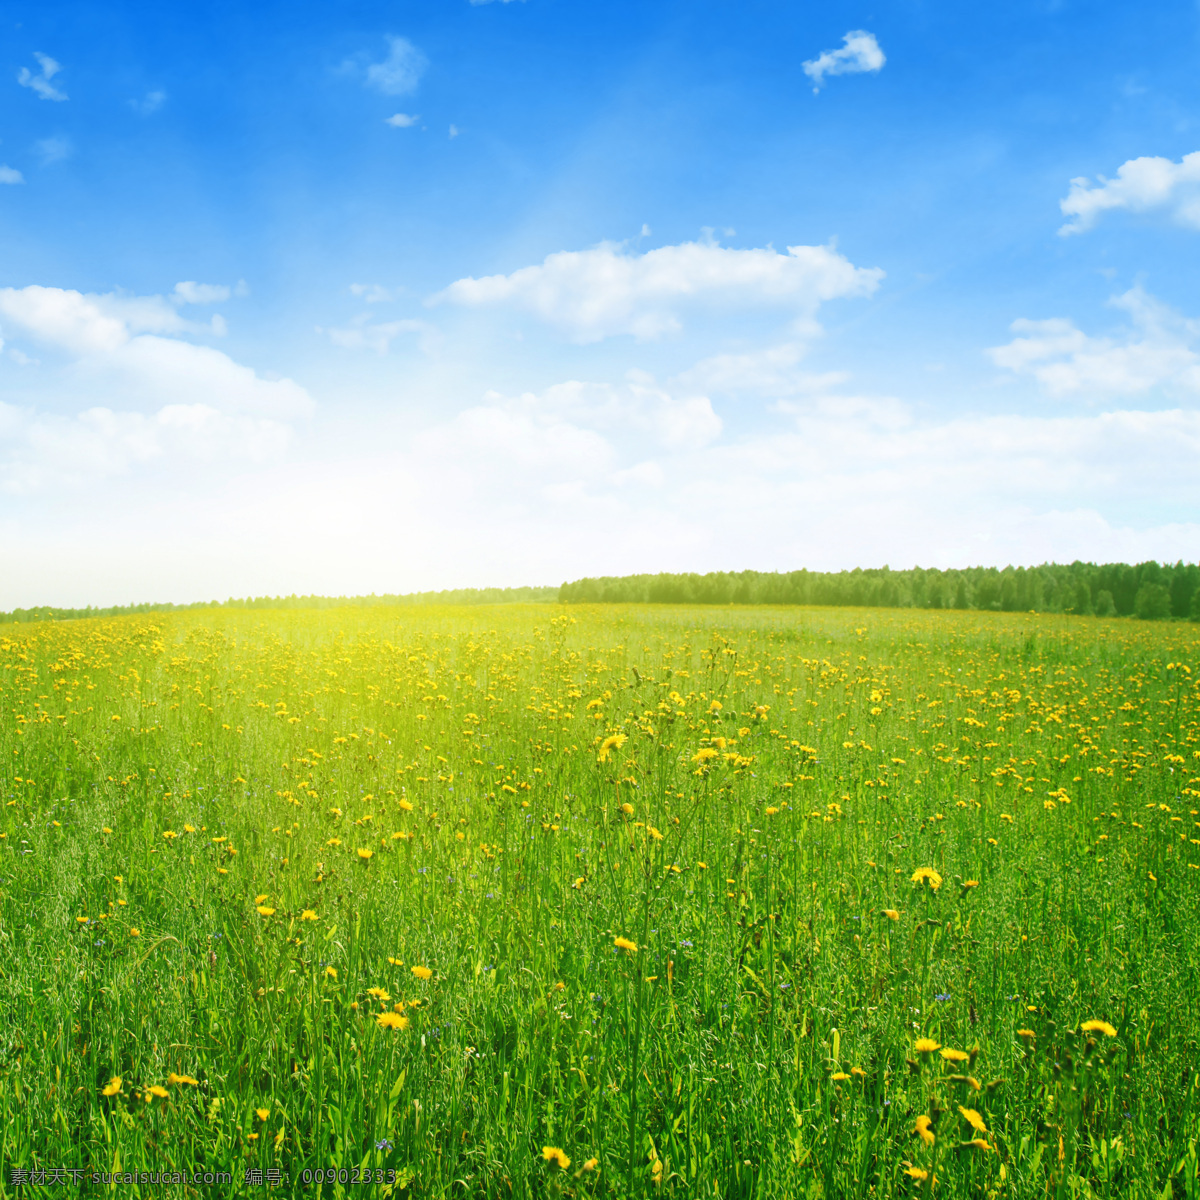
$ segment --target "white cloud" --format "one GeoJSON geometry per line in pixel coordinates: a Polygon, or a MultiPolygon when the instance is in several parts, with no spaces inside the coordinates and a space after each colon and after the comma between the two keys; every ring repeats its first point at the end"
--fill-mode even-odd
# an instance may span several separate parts
{"type": "Polygon", "coordinates": [[[128,403],[140,403],[149,408],[219,405],[222,411],[245,413],[275,420],[289,420],[309,414],[313,404],[305,389],[288,379],[266,379],[214,349],[180,340],[180,335],[210,330],[184,320],[173,305],[162,298],[83,294],[73,290],[36,286],[0,289],[0,322],[7,337],[20,334],[67,357],[64,380],[82,396],[108,390],[128,403]]]}
{"type": "Polygon", "coordinates": [[[227,301],[232,293],[229,286],[198,283],[193,281],[182,281],[176,284],[172,297],[173,301],[178,304],[205,305],[227,301]]]}
{"type": "Polygon", "coordinates": [[[1186,155],[1177,163],[1163,157],[1142,157],[1130,160],[1121,165],[1114,180],[1099,176],[1095,186],[1086,176],[1071,180],[1069,193],[1060,203],[1061,211],[1071,219],[1059,229],[1060,235],[1066,236],[1083,232],[1093,227],[1104,211],[1122,209],[1134,212],[1165,211],[1179,224],[1200,230],[1200,150],[1186,155]]]}
{"type": "Polygon", "coordinates": [[[370,314],[362,314],[347,328],[326,328],[317,327],[316,332],[325,334],[333,344],[345,349],[358,350],[370,350],[381,355],[388,353],[392,341],[404,334],[417,334],[422,352],[430,353],[437,344],[437,331],[433,326],[419,320],[403,319],[390,322],[371,323],[370,314]]]}
{"type": "Polygon", "coordinates": [[[368,65],[365,72],[367,85],[386,95],[404,95],[414,92],[428,63],[424,55],[407,39],[387,34],[389,49],[388,57],[380,62],[368,65]]]}
{"type": "Polygon", "coordinates": [[[812,81],[814,94],[818,93],[826,77],[845,74],[879,72],[887,60],[873,34],[862,30],[852,30],[843,36],[844,45],[840,49],[823,51],[817,59],[804,62],[803,69],[812,81]]]}
{"type": "Polygon", "coordinates": [[[51,81],[61,70],[61,65],[54,59],[40,52],[34,52],[33,56],[39,64],[40,70],[35,74],[27,67],[22,67],[18,73],[17,80],[20,85],[32,89],[41,99],[60,102],[68,100],[68,96],[57,88],[51,81]]]}
{"type": "Polygon", "coordinates": [[[34,150],[43,165],[49,165],[69,158],[73,152],[73,145],[69,138],[62,136],[53,136],[34,142],[34,150]]]}
{"type": "Polygon", "coordinates": [[[848,380],[847,372],[835,371],[814,374],[798,369],[806,348],[799,342],[786,342],[760,350],[714,355],[699,362],[679,376],[679,382],[708,391],[737,394],[756,394],[769,397],[785,397],[829,392],[848,380]]]}
{"type": "Polygon", "coordinates": [[[380,303],[393,301],[395,297],[392,291],[378,284],[371,284],[353,283],[348,286],[351,294],[361,298],[367,303],[380,303]]]}
{"type": "Polygon", "coordinates": [[[638,256],[608,242],[586,251],[567,251],[550,254],[541,265],[522,268],[510,274],[458,280],[429,301],[472,306],[506,304],[532,313],[584,343],[627,333],[639,339],[652,339],[681,328],[680,305],[701,300],[724,308],[781,305],[810,320],[820,303],[838,297],[871,295],[883,276],[882,270],[858,268],[828,246],[793,246],[783,255],[771,248],[742,250],[725,248],[709,240],[662,247],[638,256]]]}
{"type": "Polygon", "coordinates": [[[1200,321],[1185,318],[1137,287],[1109,302],[1129,315],[1129,325],[1107,337],[1090,337],[1065,318],[1015,321],[1011,328],[1018,336],[1006,345],[992,348],[987,352],[996,365],[1015,373],[1032,376],[1053,396],[1083,395],[1106,400],[1111,397],[1145,395],[1157,389],[1195,400],[1200,394],[1200,321]]]}
{"type": "Polygon", "coordinates": [[[414,126],[420,119],[419,115],[414,115],[398,112],[390,117],[384,119],[384,123],[392,127],[399,128],[408,128],[414,126]]]}
{"type": "Polygon", "coordinates": [[[167,97],[165,92],[161,90],[155,90],[147,93],[143,98],[130,100],[129,104],[135,113],[142,116],[150,115],[162,107],[167,97]]]}
{"type": "Polygon", "coordinates": [[[458,138],[460,131],[456,125],[452,124],[449,127],[448,135],[450,139],[458,138]]]}
{"type": "Polygon", "coordinates": [[[0,184],[10,185],[21,184],[25,182],[23,175],[20,171],[7,165],[0,165],[0,184]]]}

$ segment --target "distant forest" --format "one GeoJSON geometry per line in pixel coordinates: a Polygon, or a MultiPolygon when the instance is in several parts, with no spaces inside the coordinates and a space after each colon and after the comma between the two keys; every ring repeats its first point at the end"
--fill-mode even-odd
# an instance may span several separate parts
{"type": "Polygon", "coordinates": [[[887,567],[837,572],[798,571],[775,573],[752,571],[586,578],[561,586],[557,598],[564,603],[638,602],[642,603],[765,604],[1027,611],[1105,616],[1132,616],[1144,619],[1186,618],[1200,622],[1200,565],[1183,563],[1097,564],[1076,561],[1068,565],[1048,564],[1032,567],[891,570],[887,567]]]}
{"type": "Polygon", "coordinates": [[[304,596],[260,597],[184,604],[148,603],[109,607],[65,608],[41,607],[0,612],[0,623],[74,619],[157,612],[225,608],[248,609],[320,609],[346,607],[520,603],[577,603],[761,604],[991,610],[1131,617],[1150,620],[1177,618],[1200,622],[1200,564],[1095,564],[1076,561],[1068,565],[1048,564],[1032,567],[891,570],[887,567],[837,572],[798,571],[775,573],[749,571],[585,578],[556,587],[485,588],[357,596],[304,596]]]}

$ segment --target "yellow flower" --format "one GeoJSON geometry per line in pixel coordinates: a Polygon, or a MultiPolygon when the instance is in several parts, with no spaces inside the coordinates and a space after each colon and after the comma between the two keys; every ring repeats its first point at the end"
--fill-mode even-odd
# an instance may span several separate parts
{"type": "Polygon", "coordinates": [[[266,903],[265,902],[268,898],[268,894],[258,894],[255,899],[255,905],[266,903]]]}
{"type": "Polygon", "coordinates": [[[101,1094],[107,1097],[110,1097],[118,1093],[122,1085],[122,1078],[114,1075],[106,1086],[101,1090],[101,1094]]]}
{"type": "Polygon", "coordinates": [[[1094,1019],[1083,1022],[1081,1026],[1082,1030],[1088,1032],[1101,1032],[1110,1037],[1115,1037],[1117,1033],[1116,1029],[1109,1023],[1103,1020],[1094,1019]]]}
{"type": "Polygon", "coordinates": [[[377,1018],[377,1023],[380,1028],[391,1029],[402,1030],[407,1028],[409,1024],[409,1018],[394,1012],[381,1012],[377,1018]]]}
{"type": "Polygon", "coordinates": [[[162,835],[163,839],[168,841],[174,839],[178,836],[176,832],[172,830],[165,830],[162,835]]]}
{"type": "Polygon", "coordinates": [[[931,1121],[928,1115],[924,1114],[917,1117],[915,1127],[915,1131],[920,1137],[923,1143],[927,1145],[934,1145],[935,1137],[934,1133],[930,1130],[931,1121]]]}
{"type": "Polygon", "coordinates": [[[985,1139],[981,1138],[974,1138],[963,1145],[980,1149],[985,1151],[989,1151],[993,1149],[985,1139]]]}
{"type": "Polygon", "coordinates": [[[618,936],[614,938],[614,945],[619,948],[632,952],[636,952],[638,948],[637,944],[629,939],[622,936],[618,936]]]}
{"type": "Polygon", "coordinates": [[[268,917],[274,914],[276,910],[272,907],[262,905],[258,905],[256,910],[262,917],[268,917]]]}
{"type": "Polygon", "coordinates": [[[411,968],[412,974],[417,978],[423,981],[427,981],[432,978],[433,973],[431,969],[423,965],[416,965],[411,968]]]}
{"type": "Polygon", "coordinates": [[[315,921],[319,919],[317,915],[313,910],[306,909],[302,911],[300,921],[315,921]]]}
{"type": "Polygon", "coordinates": [[[881,910],[882,914],[893,921],[899,921],[900,917],[899,911],[892,909],[881,910]]]}
{"type": "Polygon", "coordinates": [[[621,812],[628,816],[633,816],[635,811],[634,807],[631,803],[625,802],[620,807],[621,812]]]}
{"type": "Polygon", "coordinates": [[[840,1071],[833,1073],[831,1077],[834,1081],[846,1081],[851,1078],[850,1074],[840,1071]]]}
{"type": "Polygon", "coordinates": [[[940,1049],[940,1044],[933,1039],[926,1037],[921,1037],[916,1040],[915,1045],[915,1050],[919,1053],[926,1054],[930,1054],[940,1049]]]}
{"type": "Polygon", "coordinates": [[[940,874],[932,868],[928,867],[921,867],[916,870],[911,877],[911,881],[915,884],[922,884],[927,881],[930,885],[931,889],[935,891],[939,889],[943,882],[940,874]]]}
{"type": "Polygon", "coordinates": [[[331,965],[326,967],[325,975],[335,980],[338,978],[336,968],[331,965]]]}
{"type": "Polygon", "coordinates": [[[585,1161],[582,1167],[583,1170],[587,1171],[591,1171],[595,1170],[599,1162],[598,1158],[593,1157],[585,1161]]]}
{"type": "Polygon", "coordinates": [[[196,833],[196,828],[189,824],[185,824],[184,829],[186,833],[196,833]]]}
{"type": "Polygon", "coordinates": [[[148,1102],[152,1096],[163,1098],[168,1098],[169,1094],[165,1088],[160,1085],[153,1085],[147,1089],[146,1097],[148,1102]]]}
{"type": "Polygon", "coordinates": [[[572,886],[575,889],[582,889],[583,885],[585,881],[585,877],[577,877],[572,886]]]}
{"type": "Polygon", "coordinates": [[[1023,1028],[1016,1031],[1019,1036],[1032,1040],[1036,1037],[1035,1031],[1027,1028],[1023,1028]]]}
{"type": "Polygon", "coordinates": [[[413,812],[413,804],[406,798],[402,797],[398,802],[398,806],[405,811],[413,812]]]}
{"type": "Polygon", "coordinates": [[[959,1113],[977,1132],[986,1134],[987,1132],[982,1116],[977,1110],[966,1108],[960,1105],[958,1108],[959,1113]]]}
{"type": "Polygon", "coordinates": [[[544,1146],[542,1150],[543,1158],[548,1162],[552,1161],[557,1163],[561,1170],[565,1170],[569,1167],[571,1159],[559,1148],[550,1146],[544,1146]]]}
{"type": "Polygon", "coordinates": [[[918,1181],[925,1181],[928,1177],[928,1172],[923,1169],[912,1165],[908,1165],[903,1173],[918,1181]]]}
{"type": "Polygon", "coordinates": [[[656,828],[652,826],[648,826],[648,832],[654,840],[659,841],[663,839],[662,833],[656,828]]]}
{"type": "Polygon", "coordinates": [[[173,1085],[184,1084],[194,1086],[198,1086],[198,1081],[187,1075],[180,1075],[173,1072],[168,1074],[168,1083],[173,1085]]]}
{"type": "Polygon", "coordinates": [[[946,1048],[941,1050],[941,1056],[944,1060],[952,1062],[959,1062],[968,1061],[971,1056],[967,1053],[956,1049],[946,1048]]]}
{"type": "Polygon", "coordinates": [[[259,1108],[255,1110],[257,1115],[261,1121],[267,1121],[270,1115],[270,1110],[266,1108],[259,1108]]]}
{"type": "Polygon", "coordinates": [[[627,736],[623,734],[613,734],[605,738],[602,743],[599,751],[597,761],[604,762],[608,760],[611,752],[614,750],[618,750],[624,745],[627,740],[627,736]]]}
{"type": "Polygon", "coordinates": [[[140,931],[135,927],[131,927],[128,934],[132,937],[140,937],[140,931]]]}

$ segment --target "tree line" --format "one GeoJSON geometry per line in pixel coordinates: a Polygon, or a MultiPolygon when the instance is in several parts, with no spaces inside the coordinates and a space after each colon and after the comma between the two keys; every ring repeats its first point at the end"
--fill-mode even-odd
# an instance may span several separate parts
{"type": "Polygon", "coordinates": [[[1099,564],[1078,562],[1027,567],[893,570],[888,568],[829,571],[672,573],[586,578],[562,584],[557,597],[563,603],[767,604],[1046,612],[1104,616],[1130,616],[1145,619],[1185,618],[1200,622],[1200,565],[1182,563],[1099,564]]]}

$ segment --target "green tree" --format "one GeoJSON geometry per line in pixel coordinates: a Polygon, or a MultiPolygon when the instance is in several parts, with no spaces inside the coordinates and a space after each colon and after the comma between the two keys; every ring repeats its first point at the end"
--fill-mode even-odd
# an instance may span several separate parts
{"type": "Polygon", "coordinates": [[[1171,609],[1170,594],[1166,586],[1159,583],[1147,583],[1139,587],[1135,600],[1135,612],[1138,618],[1145,620],[1153,620],[1164,619],[1170,616],[1171,609]]]}

